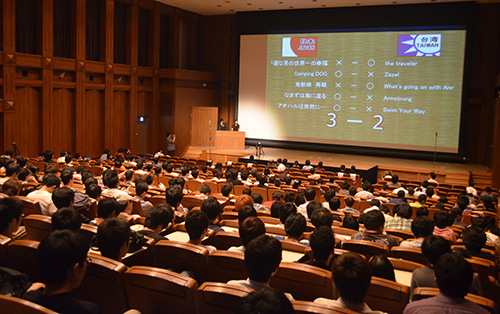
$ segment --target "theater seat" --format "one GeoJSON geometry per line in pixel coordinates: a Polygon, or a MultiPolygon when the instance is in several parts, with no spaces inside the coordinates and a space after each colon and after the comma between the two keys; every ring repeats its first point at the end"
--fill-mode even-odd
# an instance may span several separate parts
{"type": "Polygon", "coordinates": [[[327,270],[301,263],[281,262],[279,267],[277,273],[272,276],[270,282],[270,286],[279,290],[290,293],[295,299],[311,301],[319,297],[330,298],[334,298],[334,284],[332,280],[332,273],[327,270]]]}
{"type": "Polygon", "coordinates": [[[19,298],[2,295],[0,295],[0,308],[3,313],[11,313],[34,314],[56,314],[56,312],[39,305],[26,300],[21,299],[19,298]]]}
{"type": "Polygon", "coordinates": [[[90,262],[88,264],[85,276],[80,286],[74,290],[75,296],[80,299],[94,302],[98,305],[102,313],[116,314],[120,314],[124,312],[129,308],[124,289],[123,280],[123,274],[127,267],[122,263],[95,253],[89,253],[90,262]]]}
{"type": "Polygon", "coordinates": [[[219,250],[208,256],[209,280],[217,282],[227,282],[231,280],[245,280],[248,276],[244,259],[244,254],[239,252],[233,252],[227,251],[219,250]]]}
{"type": "Polygon", "coordinates": [[[195,293],[198,286],[195,280],[168,270],[159,268],[144,266],[134,266],[125,272],[124,277],[125,289],[130,307],[139,310],[142,314],[169,313],[196,313],[195,297],[195,293]]]}
{"type": "Polygon", "coordinates": [[[6,236],[0,234],[0,266],[8,266],[9,263],[7,249],[8,251],[8,246],[12,241],[12,239],[6,236]]]}
{"type": "Polygon", "coordinates": [[[213,245],[214,246],[219,250],[226,250],[233,246],[240,246],[242,245],[241,240],[238,233],[234,232],[230,232],[220,231],[212,237],[203,242],[203,244],[213,245]]]}
{"type": "Polygon", "coordinates": [[[404,240],[416,238],[412,232],[396,229],[385,229],[385,230],[387,234],[401,238],[404,240]]]}
{"type": "Polygon", "coordinates": [[[233,314],[242,298],[245,297],[254,290],[249,288],[238,286],[229,285],[225,283],[215,282],[206,282],[201,285],[196,292],[196,300],[198,308],[198,313],[233,314]]]}
{"type": "Polygon", "coordinates": [[[259,187],[251,187],[252,194],[255,193],[259,193],[261,194],[263,198],[263,202],[265,202],[269,201],[267,189],[259,187]]]}
{"type": "Polygon", "coordinates": [[[336,307],[332,307],[324,304],[316,303],[309,301],[300,301],[296,300],[291,302],[296,314],[307,314],[311,313],[328,314],[352,314],[359,313],[349,310],[336,307]]]}
{"type": "Polygon", "coordinates": [[[372,256],[377,255],[383,255],[388,256],[388,247],[385,245],[369,241],[363,240],[345,240],[343,243],[342,248],[350,251],[359,253],[365,256],[368,261],[372,256]]]}
{"type": "Polygon", "coordinates": [[[376,277],[372,277],[371,283],[366,296],[365,301],[372,310],[380,310],[388,313],[389,314],[401,314],[409,301],[409,293],[410,287],[396,282],[376,277]]]}
{"type": "Polygon", "coordinates": [[[41,241],[52,231],[51,218],[50,216],[41,215],[37,214],[32,214],[25,217],[24,222],[28,240],[41,241]]]}
{"type": "MultiPolygon", "coordinates": [[[[494,301],[490,300],[490,299],[472,294],[468,293],[465,297],[465,299],[475,303],[483,307],[491,313],[496,313],[495,309],[495,305],[494,301]]],[[[436,296],[440,293],[438,288],[422,287],[414,288],[412,301],[415,301],[427,298],[436,296]]]]}
{"type": "Polygon", "coordinates": [[[422,253],[421,249],[415,248],[410,248],[398,246],[393,246],[389,252],[389,256],[391,257],[400,258],[402,259],[411,261],[425,265],[427,264],[425,259],[422,253]]]}
{"type": "Polygon", "coordinates": [[[93,237],[96,236],[98,227],[93,225],[87,224],[82,224],[80,229],[80,233],[85,239],[89,243],[90,243],[93,237]]]}
{"type": "Polygon", "coordinates": [[[208,280],[208,274],[207,257],[209,254],[207,249],[193,244],[166,240],[160,240],[154,247],[154,253],[157,265],[159,267],[172,270],[180,273],[181,272],[187,270],[194,272],[197,282],[201,283],[208,280]]]}
{"type": "Polygon", "coordinates": [[[203,201],[200,197],[188,195],[187,195],[183,197],[181,203],[183,207],[189,210],[190,210],[194,207],[201,207],[201,205],[203,201]]]}
{"type": "Polygon", "coordinates": [[[18,198],[23,202],[23,214],[25,217],[31,214],[38,214],[42,215],[42,212],[38,201],[33,200],[23,196],[15,196],[18,198]]]}
{"type": "Polygon", "coordinates": [[[42,280],[42,274],[37,262],[37,250],[40,242],[26,239],[16,240],[12,242],[8,245],[7,250],[9,261],[10,267],[24,273],[28,274],[31,281],[34,282],[42,280]]]}

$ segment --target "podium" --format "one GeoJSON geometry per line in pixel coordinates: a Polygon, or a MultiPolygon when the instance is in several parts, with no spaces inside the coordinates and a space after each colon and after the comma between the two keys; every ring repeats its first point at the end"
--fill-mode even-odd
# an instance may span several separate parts
{"type": "Polygon", "coordinates": [[[215,149],[243,150],[245,149],[245,131],[215,131],[215,149]]]}

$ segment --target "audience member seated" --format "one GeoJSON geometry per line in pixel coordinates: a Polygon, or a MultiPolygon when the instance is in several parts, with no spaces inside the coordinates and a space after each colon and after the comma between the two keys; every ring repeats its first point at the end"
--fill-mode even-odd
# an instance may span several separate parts
{"type": "Polygon", "coordinates": [[[251,217],[256,217],[258,216],[256,211],[253,207],[249,205],[244,205],[238,212],[238,220],[239,226],[246,218],[251,217]]]}
{"type": "Polygon", "coordinates": [[[408,203],[405,197],[405,192],[401,190],[397,192],[397,198],[390,199],[389,202],[389,203],[394,204],[408,204],[408,203]]]}
{"type": "Polygon", "coordinates": [[[397,174],[393,174],[391,178],[391,182],[389,182],[386,184],[390,187],[400,187],[402,186],[401,183],[397,182],[399,181],[399,176],[397,174]]]}
{"type": "Polygon", "coordinates": [[[335,197],[336,193],[333,189],[331,190],[327,190],[323,195],[324,199],[325,197],[325,202],[322,203],[323,207],[330,209],[329,205],[330,200],[335,197]]]}
{"type": "Polygon", "coordinates": [[[411,230],[415,237],[415,239],[411,239],[403,241],[400,245],[402,247],[421,248],[423,242],[425,238],[433,233],[434,227],[434,221],[427,216],[418,216],[412,221],[411,226],[411,230]]]}
{"type": "Polygon", "coordinates": [[[318,303],[346,309],[360,313],[370,313],[374,314],[383,312],[371,310],[365,302],[364,299],[371,282],[371,274],[370,267],[366,261],[359,255],[355,253],[345,253],[335,259],[332,268],[333,280],[340,296],[337,300],[335,300],[324,298],[317,298],[314,302],[318,303]]]}
{"type": "Polygon", "coordinates": [[[278,290],[266,287],[251,293],[241,300],[235,313],[238,314],[254,314],[258,313],[267,314],[290,314],[295,313],[294,309],[290,301],[284,293],[278,290]]]}
{"type": "Polygon", "coordinates": [[[334,234],[331,228],[326,226],[320,226],[315,229],[310,236],[309,240],[312,253],[311,259],[304,261],[304,263],[313,266],[319,267],[331,271],[330,262],[334,255],[335,239],[334,234]]]}
{"type": "Polygon", "coordinates": [[[52,231],[61,230],[69,230],[73,232],[79,232],[82,224],[82,216],[77,211],[70,207],[65,207],[60,209],[53,215],[51,220],[52,226],[52,231]]]}
{"type": "Polygon", "coordinates": [[[153,205],[151,202],[145,200],[145,198],[149,189],[148,183],[141,181],[137,183],[136,188],[136,194],[135,198],[139,200],[143,214],[146,215],[150,209],[151,207],[152,209],[153,205]]]}
{"type": "Polygon", "coordinates": [[[363,222],[366,229],[367,230],[354,233],[351,238],[355,240],[365,240],[382,244],[390,247],[398,245],[398,240],[391,236],[383,233],[385,220],[384,215],[380,211],[374,210],[363,215],[363,222]]]}
{"type": "Polygon", "coordinates": [[[186,216],[185,225],[186,230],[189,236],[189,243],[206,248],[209,252],[209,254],[217,250],[214,246],[201,244],[204,238],[207,234],[209,224],[209,220],[205,212],[198,210],[190,210],[186,216]]]}
{"type": "MultiPolygon", "coordinates": [[[[265,234],[265,226],[261,219],[260,219],[255,216],[250,216],[245,218],[242,222],[239,223],[239,234],[242,245],[237,247],[231,247],[227,250],[230,251],[245,253],[245,247],[246,247],[250,241],[256,238],[261,235],[265,234]]],[[[243,208],[242,210],[238,213],[243,213],[243,208]]]]}
{"type": "Polygon", "coordinates": [[[6,176],[2,178],[0,178],[0,186],[2,186],[4,182],[10,179],[17,179],[17,176],[21,169],[19,165],[12,160],[5,168],[6,168],[6,176]]]}
{"type": "Polygon", "coordinates": [[[393,281],[396,281],[395,276],[394,269],[391,263],[387,257],[388,256],[380,255],[376,255],[371,258],[369,263],[372,275],[372,276],[381,278],[393,281]]]}
{"type": "Polygon", "coordinates": [[[436,174],[433,172],[431,172],[431,174],[430,172],[427,180],[429,183],[439,185],[439,183],[436,179],[436,174]]]}
{"type": "Polygon", "coordinates": [[[414,202],[410,203],[410,206],[416,208],[420,208],[424,206],[425,206],[427,198],[428,197],[424,194],[420,194],[419,196],[418,194],[417,200],[414,202]]]}
{"type": "Polygon", "coordinates": [[[100,313],[98,306],[93,303],[79,300],[74,297],[71,291],[79,286],[85,274],[87,266],[87,254],[89,247],[81,235],[67,230],[51,232],[40,244],[38,248],[38,262],[44,278],[45,287],[37,290],[26,293],[23,298],[30,301],[41,305],[62,314],[78,314],[76,313],[96,314],[100,313]]]}
{"type": "MultiPolygon", "coordinates": [[[[89,208],[91,204],[89,198],[89,196],[79,191],[75,190],[73,190],[74,192],[74,205],[72,206],[79,208],[84,208],[88,209],[89,208]]],[[[74,178],[74,172],[72,168],[66,167],[61,173],[60,178],[64,187],[68,188],[73,189],[74,178]]]]}
{"type": "Polygon", "coordinates": [[[311,219],[311,223],[316,227],[314,228],[318,228],[321,226],[326,226],[330,229],[333,223],[334,217],[334,216],[331,212],[331,211],[325,208],[320,208],[322,209],[317,209],[312,212],[311,219]]]}
{"type": "MultiPolygon", "coordinates": [[[[451,248],[447,241],[441,237],[432,235],[428,235],[424,240],[422,244],[422,253],[426,259],[427,265],[424,267],[414,270],[412,275],[410,289],[410,297],[412,294],[414,289],[418,287],[436,287],[434,266],[442,255],[446,253],[451,253],[451,248]]],[[[477,295],[482,295],[482,292],[479,280],[476,275],[470,292],[477,295]]]]}
{"type": "Polygon", "coordinates": [[[374,198],[373,192],[373,188],[372,184],[368,181],[364,181],[362,185],[362,190],[356,193],[355,197],[357,198],[368,199],[370,200],[374,198]]]}
{"type": "Polygon", "coordinates": [[[17,179],[7,179],[9,180],[5,181],[2,187],[2,193],[7,195],[10,196],[14,196],[19,195],[22,190],[23,186],[21,181],[17,179]]]}
{"type": "Polygon", "coordinates": [[[262,205],[263,200],[263,196],[259,193],[252,193],[251,197],[252,197],[254,204],[255,205],[253,205],[256,210],[267,210],[269,209],[262,205]]]}
{"type": "Polygon", "coordinates": [[[96,243],[102,256],[110,258],[119,261],[126,255],[129,250],[130,244],[130,228],[126,220],[118,218],[110,218],[101,223],[98,228],[96,240],[96,243]]]}
{"type": "MultiPolygon", "coordinates": [[[[269,283],[271,276],[277,272],[280,263],[282,259],[282,247],[280,242],[276,239],[267,235],[261,235],[249,242],[246,247],[245,252],[245,263],[249,277],[245,280],[232,280],[228,282],[228,284],[246,287],[257,291],[264,288],[270,288],[269,283]]],[[[287,298],[293,300],[293,297],[287,293],[287,298]]]]}
{"type": "Polygon", "coordinates": [[[447,227],[452,225],[453,218],[452,218],[451,214],[450,214],[443,210],[440,210],[434,214],[434,219],[435,227],[433,233],[434,235],[439,236],[445,237],[452,240],[453,243],[457,242],[456,241],[456,237],[455,233],[452,228],[447,228],[447,227]]]}
{"type": "Polygon", "coordinates": [[[306,160],[305,163],[305,165],[301,168],[304,170],[309,170],[313,168],[313,166],[311,164],[310,160],[306,160]]]}
{"type": "Polygon", "coordinates": [[[107,189],[103,190],[102,193],[109,195],[115,198],[123,209],[124,211],[127,207],[131,196],[129,196],[127,192],[122,190],[118,189],[119,182],[118,173],[116,170],[107,170],[103,175],[103,182],[107,189]]]}
{"type": "Polygon", "coordinates": [[[56,188],[60,185],[61,181],[56,175],[50,173],[43,175],[43,184],[40,189],[35,191],[28,194],[27,197],[32,200],[39,201],[40,206],[42,214],[50,216],[57,211],[57,207],[53,204],[52,199],[52,194],[56,188]]]}
{"type": "Polygon", "coordinates": [[[404,310],[403,314],[432,313],[468,313],[485,314],[489,313],[486,309],[464,298],[471,288],[473,281],[473,271],[472,267],[463,257],[456,253],[444,253],[438,260],[435,265],[435,280],[440,292],[437,296],[409,303],[404,310]]]}
{"type": "Polygon", "coordinates": [[[348,211],[353,212],[357,214],[360,214],[360,212],[352,207],[354,204],[354,199],[351,197],[347,197],[345,200],[345,208],[340,209],[340,211],[348,211]]]}
{"type": "Polygon", "coordinates": [[[411,226],[412,220],[410,219],[412,215],[412,208],[406,203],[402,204],[400,204],[399,207],[397,215],[390,220],[385,223],[385,228],[388,229],[396,229],[410,232],[411,230],[411,226]]]}
{"type": "Polygon", "coordinates": [[[162,240],[167,240],[167,238],[159,234],[172,223],[173,224],[174,213],[169,204],[165,203],[160,205],[154,206],[147,212],[145,221],[144,228],[138,231],[138,233],[148,237],[153,238],[156,242],[162,240]]]}
{"type": "Polygon", "coordinates": [[[354,230],[359,231],[359,223],[356,217],[353,217],[355,216],[347,214],[342,221],[342,227],[354,230]]]}
{"type": "Polygon", "coordinates": [[[238,196],[235,201],[235,211],[237,211],[238,212],[243,206],[248,205],[253,207],[253,200],[251,196],[245,194],[241,194],[243,195],[238,196]]]}
{"type": "Polygon", "coordinates": [[[166,192],[166,203],[167,203],[174,209],[175,213],[176,216],[183,217],[187,214],[188,210],[182,206],[181,202],[183,197],[182,189],[183,188],[178,185],[174,184],[167,187],[166,192]]]}
{"type": "Polygon", "coordinates": [[[280,219],[279,218],[279,214],[284,204],[282,201],[274,201],[271,206],[270,211],[270,213],[271,217],[280,219]]]}
{"type": "Polygon", "coordinates": [[[287,218],[284,226],[286,237],[276,236],[276,238],[285,241],[298,243],[309,246],[309,242],[306,240],[302,240],[302,236],[306,229],[306,221],[303,215],[297,214],[291,214],[287,218]]]}
{"type": "Polygon", "coordinates": [[[475,226],[471,226],[463,231],[462,238],[464,244],[466,248],[465,253],[473,257],[477,257],[489,260],[495,262],[495,257],[491,254],[486,252],[482,252],[481,249],[484,248],[486,241],[486,235],[484,231],[479,227],[475,226]]]}
{"type": "Polygon", "coordinates": [[[307,207],[309,203],[310,202],[314,200],[316,196],[316,191],[311,187],[309,186],[305,189],[304,194],[304,195],[306,202],[298,206],[298,212],[304,216],[304,217],[308,218],[307,211],[307,207]]]}
{"type": "Polygon", "coordinates": [[[199,192],[200,194],[198,196],[203,199],[207,199],[210,195],[212,191],[211,190],[210,186],[204,184],[199,188],[199,192]]]}
{"type": "Polygon", "coordinates": [[[21,223],[21,217],[23,209],[23,205],[22,201],[15,197],[8,197],[0,199],[0,234],[1,234],[10,238],[13,238],[13,236],[18,230],[21,223]]]}
{"type": "Polygon", "coordinates": [[[340,206],[340,202],[339,198],[335,197],[332,197],[328,202],[328,207],[325,207],[323,202],[323,205],[324,207],[330,209],[332,211],[339,211],[340,206]]]}
{"type": "Polygon", "coordinates": [[[208,228],[214,231],[214,234],[216,234],[220,231],[223,231],[223,228],[218,225],[221,216],[222,210],[221,205],[215,197],[211,196],[202,202],[201,207],[201,211],[205,212],[209,220],[209,223],[208,228]]]}
{"type": "Polygon", "coordinates": [[[120,212],[121,208],[118,202],[113,198],[109,198],[107,197],[99,201],[97,208],[97,218],[90,222],[90,224],[97,226],[98,226],[104,221],[107,219],[112,218],[116,218],[120,212]]]}

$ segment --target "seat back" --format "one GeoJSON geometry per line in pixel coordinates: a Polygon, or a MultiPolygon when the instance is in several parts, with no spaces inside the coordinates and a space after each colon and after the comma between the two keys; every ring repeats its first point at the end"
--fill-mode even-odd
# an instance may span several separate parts
{"type": "Polygon", "coordinates": [[[124,289],[123,280],[123,274],[127,267],[122,263],[95,253],[89,253],[90,262],[88,264],[85,276],[82,281],[81,285],[74,291],[75,296],[80,299],[90,301],[96,303],[100,308],[102,313],[119,314],[124,312],[129,308],[124,289]]]}
{"type": "Polygon", "coordinates": [[[230,232],[220,231],[212,237],[203,242],[205,244],[211,245],[215,246],[218,250],[226,250],[233,246],[240,246],[242,245],[241,240],[238,233],[236,232],[230,232]]]}
{"type": "Polygon", "coordinates": [[[279,267],[277,273],[272,276],[270,282],[270,286],[279,290],[290,293],[297,299],[311,301],[319,297],[332,298],[334,297],[334,285],[331,272],[320,268],[300,263],[285,262],[281,262],[279,267]]]}
{"type": "Polygon", "coordinates": [[[8,254],[7,249],[8,251],[8,246],[12,241],[12,239],[6,236],[0,234],[0,266],[8,266],[9,264],[8,254]]]}
{"type": "Polygon", "coordinates": [[[248,275],[244,259],[244,254],[239,252],[232,252],[228,251],[218,250],[208,256],[209,280],[217,282],[227,282],[231,280],[242,280],[247,279],[248,275]]]}
{"type": "Polygon", "coordinates": [[[98,227],[93,225],[87,224],[82,224],[80,229],[80,233],[85,239],[89,243],[90,243],[93,237],[96,236],[98,227]]]}
{"type": "Polygon", "coordinates": [[[24,222],[28,240],[41,241],[52,231],[51,217],[43,215],[36,214],[32,214],[24,217],[24,222]]]}
{"type": "Polygon", "coordinates": [[[30,199],[26,197],[22,196],[15,196],[18,197],[23,203],[23,216],[27,216],[31,214],[38,214],[42,215],[42,212],[40,206],[39,201],[30,199]]]}
{"type": "Polygon", "coordinates": [[[56,312],[39,305],[26,300],[24,300],[19,298],[2,295],[0,295],[0,308],[2,309],[2,313],[12,313],[35,314],[56,314],[56,312]]]}
{"type": "Polygon", "coordinates": [[[194,207],[201,207],[201,205],[203,201],[200,197],[188,195],[187,195],[183,197],[181,203],[183,207],[189,209],[187,210],[191,210],[194,207]]]}
{"type": "Polygon", "coordinates": [[[37,252],[38,246],[40,242],[26,239],[16,240],[12,242],[8,245],[7,250],[9,262],[10,267],[24,273],[28,274],[31,281],[34,282],[38,281],[42,281],[42,273],[38,265],[37,260],[37,252]]]}
{"type": "Polygon", "coordinates": [[[247,186],[243,185],[236,185],[233,187],[234,195],[238,196],[244,194],[242,193],[245,188],[247,188],[247,186]]]}
{"type": "Polygon", "coordinates": [[[409,301],[409,295],[410,287],[388,280],[372,276],[371,283],[366,294],[365,301],[372,310],[380,310],[392,314],[402,313],[409,301]]]}
{"type": "Polygon", "coordinates": [[[154,253],[157,265],[159,267],[172,270],[180,273],[185,270],[188,270],[194,272],[197,282],[202,283],[208,279],[207,257],[209,254],[207,249],[196,245],[181,242],[165,240],[160,240],[154,247],[154,253]]]}
{"type": "Polygon", "coordinates": [[[192,179],[191,179],[187,181],[187,188],[191,191],[199,191],[199,190],[203,183],[200,182],[200,181],[192,179]]]}
{"type": "Polygon", "coordinates": [[[168,270],[159,268],[144,266],[133,266],[124,273],[124,281],[126,294],[129,302],[130,307],[138,310],[143,314],[150,314],[167,312],[174,313],[196,313],[195,297],[195,293],[198,286],[195,280],[168,270]]]}
{"type": "Polygon", "coordinates": [[[388,247],[382,244],[364,240],[345,240],[343,243],[342,248],[346,250],[357,252],[364,255],[368,261],[373,255],[383,255],[388,256],[388,247]]]}
{"type": "Polygon", "coordinates": [[[239,286],[229,285],[225,283],[215,282],[205,282],[200,286],[196,292],[196,300],[198,309],[198,313],[207,313],[230,314],[235,313],[239,302],[250,293],[254,290],[239,286]]]}
{"type": "Polygon", "coordinates": [[[296,314],[307,314],[311,313],[330,314],[350,314],[359,313],[350,310],[331,306],[325,304],[317,303],[310,301],[301,301],[295,300],[291,302],[296,314]]]}
{"type": "Polygon", "coordinates": [[[425,265],[426,265],[426,261],[422,253],[421,249],[415,248],[410,248],[397,246],[393,246],[395,247],[392,247],[389,253],[390,258],[391,257],[400,258],[402,259],[411,261],[425,265]]]}
{"type": "Polygon", "coordinates": [[[389,258],[389,262],[390,260],[391,264],[395,270],[400,270],[409,272],[413,272],[414,270],[418,268],[425,267],[425,265],[411,261],[390,257],[389,258]]]}
{"type": "Polygon", "coordinates": [[[404,240],[416,238],[412,232],[396,229],[385,229],[386,233],[390,235],[402,238],[404,240]]]}
{"type": "MultiPolygon", "coordinates": [[[[423,287],[418,287],[413,290],[412,299],[414,301],[420,300],[432,297],[437,296],[440,292],[438,288],[423,287]]],[[[466,300],[473,302],[483,307],[491,313],[495,313],[495,302],[487,298],[468,293],[465,297],[466,300]]]]}
{"type": "Polygon", "coordinates": [[[259,187],[252,187],[251,189],[252,193],[260,193],[263,197],[263,202],[267,202],[269,200],[268,195],[267,189],[259,187]]]}

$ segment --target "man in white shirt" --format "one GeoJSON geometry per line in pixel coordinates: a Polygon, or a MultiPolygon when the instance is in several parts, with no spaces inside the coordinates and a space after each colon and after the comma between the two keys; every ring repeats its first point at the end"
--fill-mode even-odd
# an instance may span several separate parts
{"type": "MultiPolygon", "coordinates": [[[[106,194],[111,196],[115,198],[119,203],[122,207],[126,208],[128,207],[131,196],[126,192],[118,189],[119,181],[118,174],[116,170],[109,170],[104,173],[103,178],[103,182],[107,189],[103,190],[101,194],[106,194]]],[[[126,213],[130,214],[132,208],[126,213]]]]}
{"type": "Polygon", "coordinates": [[[53,174],[49,173],[44,175],[43,180],[43,186],[39,190],[29,193],[27,196],[28,199],[39,201],[40,207],[42,214],[50,216],[56,212],[57,210],[56,206],[52,203],[52,194],[56,188],[60,186],[61,182],[59,178],[53,174]]]}
{"type": "Polygon", "coordinates": [[[304,216],[304,217],[308,218],[307,211],[307,206],[309,203],[310,202],[314,200],[316,196],[316,192],[315,191],[312,187],[309,186],[305,189],[304,194],[306,201],[306,203],[302,204],[298,207],[298,212],[304,216]]]}

